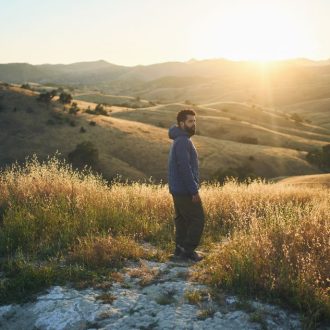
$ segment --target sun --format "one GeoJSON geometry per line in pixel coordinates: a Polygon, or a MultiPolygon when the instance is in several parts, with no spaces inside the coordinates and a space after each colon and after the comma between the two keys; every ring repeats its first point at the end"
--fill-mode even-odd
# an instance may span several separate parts
{"type": "Polygon", "coordinates": [[[298,57],[306,47],[304,39],[302,38],[304,26],[294,14],[293,9],[288,6],[284,7],[277,4],[266,2],[252,5],[248,1],[246,5],[239,7],[218,20],[215,13],[211,14],[207,18],[199,31],[195,37],[200,41],[200,45],[196,43],[196,49],[200,57],[223,57],[236,60],[269,61],[298,57]]]}

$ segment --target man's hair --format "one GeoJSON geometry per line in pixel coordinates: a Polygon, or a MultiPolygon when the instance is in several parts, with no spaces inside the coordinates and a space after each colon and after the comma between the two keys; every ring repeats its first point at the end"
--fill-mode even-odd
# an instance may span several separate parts
{"type": "Polygon", "coordinates": [[[196,115],[194,111],[190,109],[186,109],[179,111],[177,115],[177,120],[178,126],[180,122],[183,121],[183,122],[187,119],[187,115],[191,115],[195,116],[196,115]]]}

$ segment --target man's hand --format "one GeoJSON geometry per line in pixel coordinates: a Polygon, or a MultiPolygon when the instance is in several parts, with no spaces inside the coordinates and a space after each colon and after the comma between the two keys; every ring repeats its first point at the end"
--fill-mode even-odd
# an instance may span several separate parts
{"type": "Polygon", "coordinates": [[[192,196],[192,202],[195,203],[201,203],[201,199],[199,193],[198,193],[192,196]]]}

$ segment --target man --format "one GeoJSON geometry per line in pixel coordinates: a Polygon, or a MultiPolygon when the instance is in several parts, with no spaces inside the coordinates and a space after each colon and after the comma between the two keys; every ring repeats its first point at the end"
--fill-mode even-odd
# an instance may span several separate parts
{"type": "Polygon", "coordinates": [[[176,247],[174,252],[174,256],[198,262],[203,258],[194,252],[200,241],[204,226],[204,213],[201,199],[199,193],[198,155],[195,147],[189,138],[195,134],[196,128],[196,113],[189,109],[178,112],[177,117],[177,125],[173,125],[169,130],[169,138],[174,140],[170,149],[168,167],[168,174],[169,190],[173,197],[175,212],[175,235],[176,247]]]}

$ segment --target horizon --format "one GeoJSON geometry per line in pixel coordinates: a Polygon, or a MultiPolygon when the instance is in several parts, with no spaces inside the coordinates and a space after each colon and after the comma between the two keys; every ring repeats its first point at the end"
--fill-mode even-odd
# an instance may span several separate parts
{"type": "Polygon", "coordinates": [[[293,0],[289,3],[282,0],[251,0],[247,3],[243,0],[203,0],[183,0],[179,2],[170,0],[165,3],[160,0],[142,0],[138,2],[131,0],[95,0],[92,4],[89,0],[73,1],[58,0],[55,4],[38,0],[13,0],[2,5],[0,16],[0,37],[3,45],[0,57],[0,63],[28,63],[33,65],[52,64],[70,64],[80,62],[91,62],[101,58],[110,63],[125,66],[149,65],[168,62],[186,62],[192,58],[200,60],[221,58],[233,61],[275,61],[305,58],[317,61],[330,59],[330,47],[327,32],[330,28],[328,17],[330,10],[330,1],[316,0],[312,3],[307,0],[293,0]]]}
{"type": "Polygon", "coordinates": [[[57,62],[51,63],[47,62],[41,63],[17,62],[10,62],[0,63],[0,65],[19,64],[26,64],[34,66],[51,65],[70,65],[82,63],[90,63],[103,62],[114,65],[119,66],[131,67],[144,66],[150,66],[159,64],[172,63],[187,63],[192,62],[215,61],[224,61],[240,63],[269,63],[269,64],[273,63],[277,63],[291,61],[300,61],[321,62],[325,62],[330,61],[330,55],[329,57],[320,59],[316,59],[301,57],[290,58],[274,60],[237,60],[226,58],[207,58],[199,59],[193,58],[186,60],[181,61],[177,60],[150,63],[148,64],[139,64],[127,65],[115,63],[105,59],[89,60],[77,61],[65,63],[61,62],[57,62]]]}

